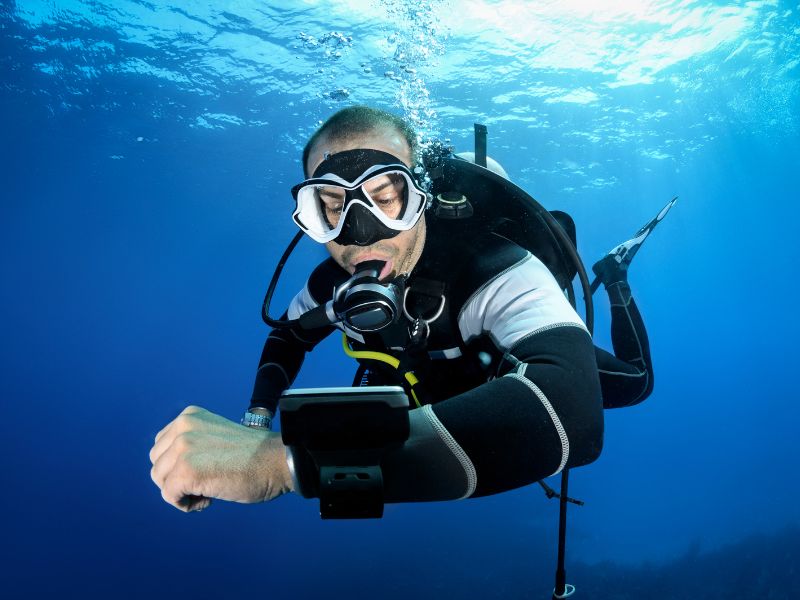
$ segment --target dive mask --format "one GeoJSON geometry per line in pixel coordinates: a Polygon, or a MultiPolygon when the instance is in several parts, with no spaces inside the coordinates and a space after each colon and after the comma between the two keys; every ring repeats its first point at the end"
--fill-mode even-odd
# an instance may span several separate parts
{"type": "Polygon", "coordinates": [[[293,187],[292,194],[297,204],[292,217],[296,224],[315,241],[323,243],[333,240],[340,244],[365,246],[394,236],[415,226],[426,207],[427,196],[417,183],[413,174],[398,158],[380,151],[368,149],[355,149],[334,154],[321,163],[311,178],[293,187]]]}

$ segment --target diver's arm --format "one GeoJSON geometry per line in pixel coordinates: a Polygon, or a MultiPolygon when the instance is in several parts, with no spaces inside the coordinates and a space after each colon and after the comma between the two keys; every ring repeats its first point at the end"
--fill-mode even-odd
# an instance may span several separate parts
{"type": "MultiPolygon", "coordinates": [[[[153,465],[151,476],[167,502],[183,511],[202,510],[215,498],[239,502],[263,502],[293,490],[286,452],[279,433],[246,427],[196,406],[189,406],[156,436],[150,456],[153,465]]],[[[274,413],[281,393],[293,382],[307,352],[332,331],[332,326],[306,331],[297,326],[271,330],[262,352],[250,406],[266,408],[274,413]]],[[[314,286],[325,269],[317,267],[303,290],[295,296],[281,320],[295,319],[320,303],[314,298],[322,298],[314,286]]],[[[323,278],[320,285],[327,287],[323,278]]]]}
{"type": "Polygon", "coordinates": [[[602,447],[603,418],[599,383],[591,338],[550,275],[536,259],[515,266],[484,287],[466,304],[459,321],[465,341],[477,335],[489,335],[504,354],[497,378],[470,391],[411,412],[411,436],[407,443],[383,462],[386,502],[441,500],[492,494],[529,484],[567,468],[595,461],[602,447]]]}
{"type": "MultiPolygon", "coordinates": [[[[265,408],[275,414],[280,396],[294,381],[303,363],[306,353],[310,351],[333,330],[333,327],[323,327],[311,330],[304,330],[297,325],[292,327],[273,329],[268,336],[263,349],[256,375],[253,392],[250,403],[250,408],[259,407],[265,408]]],[[[320,304],[311,293],[309,284],[295,296],[281,320],[294,319],[320,304]]]]}
{"type": "MultiPolygon", "coordinates": [[[[265,408],[275,414],[280,396],[294,381],[304,361],[306,353],[312,350],[316,344],[329,334],[332,328],[327,328],[310,331],[304,331],[298,327],[272,330],[266,339],[259,363],[249,408],[260,407],[265,408]]],[[[281,319],[286,320],[286,314],[281,319]]]]}
{"type": "Polygon", "coordinates": [[[442,402],[411,411],[411,436],[403,448],[389,455],[383,464],[386,502],[444,500],[492,494],[529,484],[568,468],[590,463],[599,456],[602,446],[603,422],[599,386],[591,341],[587,333],[576,328],[565,327],[550,330],[527,342],[517,367],[504,376],[442,402]]]}

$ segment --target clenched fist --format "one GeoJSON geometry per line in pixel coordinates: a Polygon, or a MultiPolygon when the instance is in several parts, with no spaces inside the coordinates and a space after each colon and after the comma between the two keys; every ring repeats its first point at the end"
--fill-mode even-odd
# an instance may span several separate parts
{"type": "Polygon", "coordinates": [[[157,434],[149,456],[152,463],[151,478],[161,490],[164,501],[185,512],[205,509],[213,498],[244,503],[253,503],[267,501],[292,490],[292,483],[286,460],[286,452],[279,433],[245,427],[196,406],[189,406],[176,418],[157,434]]]}

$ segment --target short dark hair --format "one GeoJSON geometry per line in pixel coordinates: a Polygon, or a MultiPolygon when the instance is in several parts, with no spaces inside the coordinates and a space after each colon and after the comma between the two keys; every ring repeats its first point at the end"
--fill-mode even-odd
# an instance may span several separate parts
{"type": "Polygon", "coordinates": [[[392,113],[362,105],[357,105],[341,109],[325,121],[310,138],[303,151],[302,164],[306,176],[311,175],[306,172],[308,158],[312,147],[321,137],[325,136],[332,140],[338,140],[345,139],[351,136],[368,133],[382,127],[394,128],[404,137],[411,151],[412,162],[416,161],[418,141],[416,132],[408,122],[392,113]]]}

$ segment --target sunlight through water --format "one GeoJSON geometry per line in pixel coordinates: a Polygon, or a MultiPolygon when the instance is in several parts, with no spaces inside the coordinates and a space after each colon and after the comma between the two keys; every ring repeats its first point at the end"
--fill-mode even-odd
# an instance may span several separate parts
{"type": "MultiPolygon", "coordinates": [[[[127,102],[115,92],[119,79],[146,78],[160,91],[149,100],[152,119],[175,118],[194,128],[268,127],[285,107],[307,124],[283,141],[294,148],[330,111],[353,102],[393,107],[412,120],[424,135],[457,137],[468,119],[480,119],[501,131],[520,124],[531,131],[531,142],[555,144],[584,169],[529,167],[532,175],[562,170],[565,175],[578,176],[600,151],[635,151],[643,161],[675,161],[676,167],[714,138],[721,126],[772,130],[783,135],[797,130],[799,32],[792,24],[798,10],[770,0],[722,3],[663,0],[588,3],[577,0],[551,0],[546,2],[455,0],[261,3],[229,2],[222,11],[214,2],[62,1],[19,0],[3,18],[17,25],[16,43],[26,49],[11,70],[32,68],[53,79],[47,92],[30,88],[29,93],[49,93],[51,111],[110,110],[127,102]]],[[[583,186],[613,185],[613,174],[584,177],[583,186]]]]}

